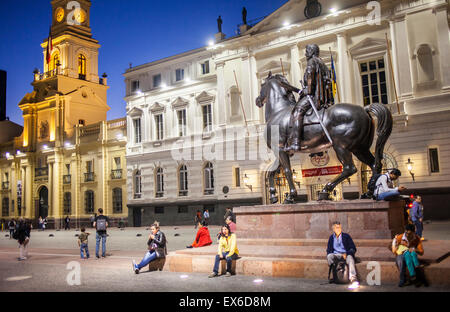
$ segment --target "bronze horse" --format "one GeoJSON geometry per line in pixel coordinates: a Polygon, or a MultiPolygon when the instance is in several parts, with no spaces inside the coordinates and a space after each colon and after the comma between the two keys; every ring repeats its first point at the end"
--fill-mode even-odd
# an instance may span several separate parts
{"type": "MultiPolygon", "coordinates": [[[[332,147],[343,167],[342,173],[332,181],[327,183],[319,195],[319,200],[328,200],[330,194],[338,184],[356,173],[357,169],[352,158],[352,154],[371,168],[373,174],[381,172],[384,146],[392,131],[393,123],[392,115],[387,107],[381,104],[372,104],[365,107],[352,104],[342,103],[332,106],[319,112],[324,125],[331,137],[333,145],[328,139],[317,118],[312,115],[309,122],[305,121],[303,133],[301,140],[301,153],[317,153],[332,147]],[[369,113],[374,114],[378,121],[377,130],[378,139],[376,143],[375,156],[369,151],[374,139],[375,123],[369,113]]],[[[290,125],[291,112],[296,102],[292,92],[297,89],[290,86],[286,78],[280,75],[274,75],[270,74],[262,85],[260,95],[256,100],[256,105],[261,108],[266,104],[265,118],[266,122],[265,137],[268,147],[273,150],[277,159],[269,170],[270,203],[275,204],[278,200],[274,183],[275,173],[282,168],[289,185],[290,191],[284,203],[294,203],[297,192],[294,184],[290,161],[291,153],[284,150],[291,130],[290,125]],[[279,137],[274,137],[278,146],[271,145],[274,128],[278,131],[279,137]]]]}

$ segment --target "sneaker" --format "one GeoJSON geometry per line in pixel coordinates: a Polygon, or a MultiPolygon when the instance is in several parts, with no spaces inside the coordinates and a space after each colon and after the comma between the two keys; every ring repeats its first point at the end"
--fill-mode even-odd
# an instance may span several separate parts
{"type": "Polygon", "coordinates": [[[225,277],[230,277],[233,275],[229,272],[226,272],[225,277]]]}
{"type": "Polygon", "coordinates": [[[191,245],[187,246],[185,247],[187,248],[193,248],[193,246],[191,245]]]}
{"type": "Polygon", "coordinates": [[[132,260],[132,270],[137,274],[139,274],[139,269],[138,269],[136,264],[134,260],[132,260]]]}
{"type": "Polygon", "coordinates": [[[212,273],[207,277],[212,278],[219,276],[218,275],[218,273],[214,272],[212,273]]]}

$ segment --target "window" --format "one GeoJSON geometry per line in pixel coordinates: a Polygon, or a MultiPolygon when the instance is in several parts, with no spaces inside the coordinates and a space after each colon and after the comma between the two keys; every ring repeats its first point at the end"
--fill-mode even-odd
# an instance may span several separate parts
{"type": "Polygon", "coordinates": [[[187,196],[188,192],[188,174],[187,167],[184,165],[182,165],[179,170],[179,196],[187,196]]]}
{"type": "Polygon", "coordinates": [[[114,188],[113,191],[113,213],[122,213],[122,189],[120,188],[114,188]]]}
{"type": "Polygon", "coordinates": [[[186,109],[182,109],[177,111],[178,125],[178,136],[181,137],[186,136],[186,109]]]}
{"type": "Polygon", "coordinates": [[[202,106],[203,118],[203,126],[204,132],[211,132],[212,130],[212,117],[211,104],[207,104],[202,106]]]}
{"type": "Polygon", "coordinates": [[[9,216],[9,197],[8,199],[7,197],[2,199],[2,216],[5,217],[5,216],[9,216]]]}
{"type": "Polygon", "coordinates": [[[78,69],[79,79],[81,79],[85,80],[86,78],[86,71],[87,73],[86,66],[86,57],[82,54],[80,54],[78,58],[78,69]]]}
{"type": "Polygon", "coordinates": [[[81,126],[85,126],[85,120],[81,119],[78,121],[79,126],[80,125],[81,126]]]}
{"type": "Polygon", "coordinates": [[[50,76],[52,76],[56,74],[56,73],[52,71],[56,71],[58,67],[57,64],[59,64],[59,53],[57,52],[55,52],[48,65],[48,71],[52,73],[49,73],[50,76]]]}
{"type": "Polygon", "coordinates": [[[137,170],[134,175],[134,199],[142,198],[141,197],[142,186],[141,171],[139,170],[137,170]]]}
{"type": "Polygon", "coordinates": [[[205,62],[201,64],[202,74],[202,75],[209,74],[210,72],[209,60],[205,61],[205,62]]]}
{"type": "Polygon", "coordinates": [[[184,69],[176,69],[176,73],[175,71],[176,76],[176,80],[177,82],[180,81],[184,80],[184,69]]]}
{"type": "Polygon", "coordinates": [[[205,165],[204,170],[204,193],[205,195],[209,195],[214,193],[214,176],[213,167],[212,163],[209,162],[205,165]]]}
{"type": "Polygon", "coordinates": [[[161,80],[162,82],[161,75],[162,74],[158,74],[153,76],[153,88],[156,88],[161,86],[161,80]]]}
{"type": "Polygon", "coordinates": [[[239,167],[235,167],[234,170],[234,183],[235,187],[239,187],[241,186],[240,179],[240,169],[239,167]]]}
{"type": "Polygon", "coordinates": [[[141,143],[141,119],[139,118],[135,119],[133,119],[134,135],[134,141],[137,145],[137,143],[141,143]]]}
{"type": "Polygon", "coordinates": [[[155,115],[156,134],[156,140],[159,141],[163,140],[164,138],[164,129],[163,118],[163,114],[157,114],[159,115],[155,115]]]}
{"type": "Polygon", "coordinates": [[[157,168],[156,171],[156,197],[159,198],[164,196],[164,178],[163,169],[161,168],[157,168]]]}
{"type": "Polygon", "coordinates": [[[121,158],[119,157],[114,157],[114,161],[116,169],[121,169],[121,158]]]}
{"type": "Polygon", "coordinates": [[[438,148],[429,148],[429,154],[430,168],[430,172],[432,173],[436,173],[440,172],[439,159],[438,148]]]}
{"type": "Polygon", "coordinates": [[[85,212],[86,214],[90,214],[94,213],[94,192],[91,190],[89,190],[85,192],[85,212]]]}
{"type": "Polygon", "coordinates": [[[71,193],[69,192],[65,192],[63,196],[63,206],[64,214],[69,215],[71,214],[71,193]]]}
{"type": "Polygon", "coordinates": [[[135,80],[131,82],[131,92],[134,93],[138,91],[139,91],[140,87],[139,88],[140,84],[140,81],[139,80],[135,80]]]}
{"type": "Polygon", "coordinates": [[[164,214],[164,207],[162,206],[156,206],[154,209],[154,213],[157,214],[164,214]]]}
{"type": "Polygon", "coordinates": [[[379,59],[360,63],[360,72],[362,81],[363,97],[365,106],[369,105],[373,103],[377,103],[388,104],[387,86],[385,68],[385,63],[383,58],[379,59]]]}
{"type": "Polygon", "coordinates": [[[178,213],[188,213],[188,206],[178,206],[178,213]]]}
{"type": "Polygon", "coordinates": [[[90,161],[86,161],[86,172],[88,173],[92,173],[93,171],[93,162],[92,160],[90,161]]]}

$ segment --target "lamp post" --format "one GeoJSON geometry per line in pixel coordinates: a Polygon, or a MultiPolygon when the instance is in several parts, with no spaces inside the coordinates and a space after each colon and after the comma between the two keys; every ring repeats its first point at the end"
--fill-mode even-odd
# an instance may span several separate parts
{"type": "Polygon", "coordinates": [[[407,168],[409,172],[412,177],[412,178],[415,183],[415,179],[413,171],[412,173],[413,168],[413,164],[415,163],[411,162],[410,158],[408,158],[408,162],[406,163],[407,167],[407,168]]]}
{"type": "Polygon", "coordinates": [[[248,187],[252,192],[252,185],[249,184],[249,179],[247,175],[248,174],[245,174],[243,180],[246,187],[248,187]]]}

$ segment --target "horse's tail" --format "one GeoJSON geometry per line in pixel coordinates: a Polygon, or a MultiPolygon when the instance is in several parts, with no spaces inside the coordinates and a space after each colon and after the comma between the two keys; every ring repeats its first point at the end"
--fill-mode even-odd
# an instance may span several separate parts
{"type": "Polygon", "coordinates": [[[375,103],[365,107],[365,111],[368,113],[371,113],[376,116],[378,121],[377,130],[377,137],[375,152],[375,169],[376,173],[381,173],[382,167],[382,163],[384,148],[386,143],[392,132],[393,124],[393,120],[392,115],[386,105],[375,103]]]}

